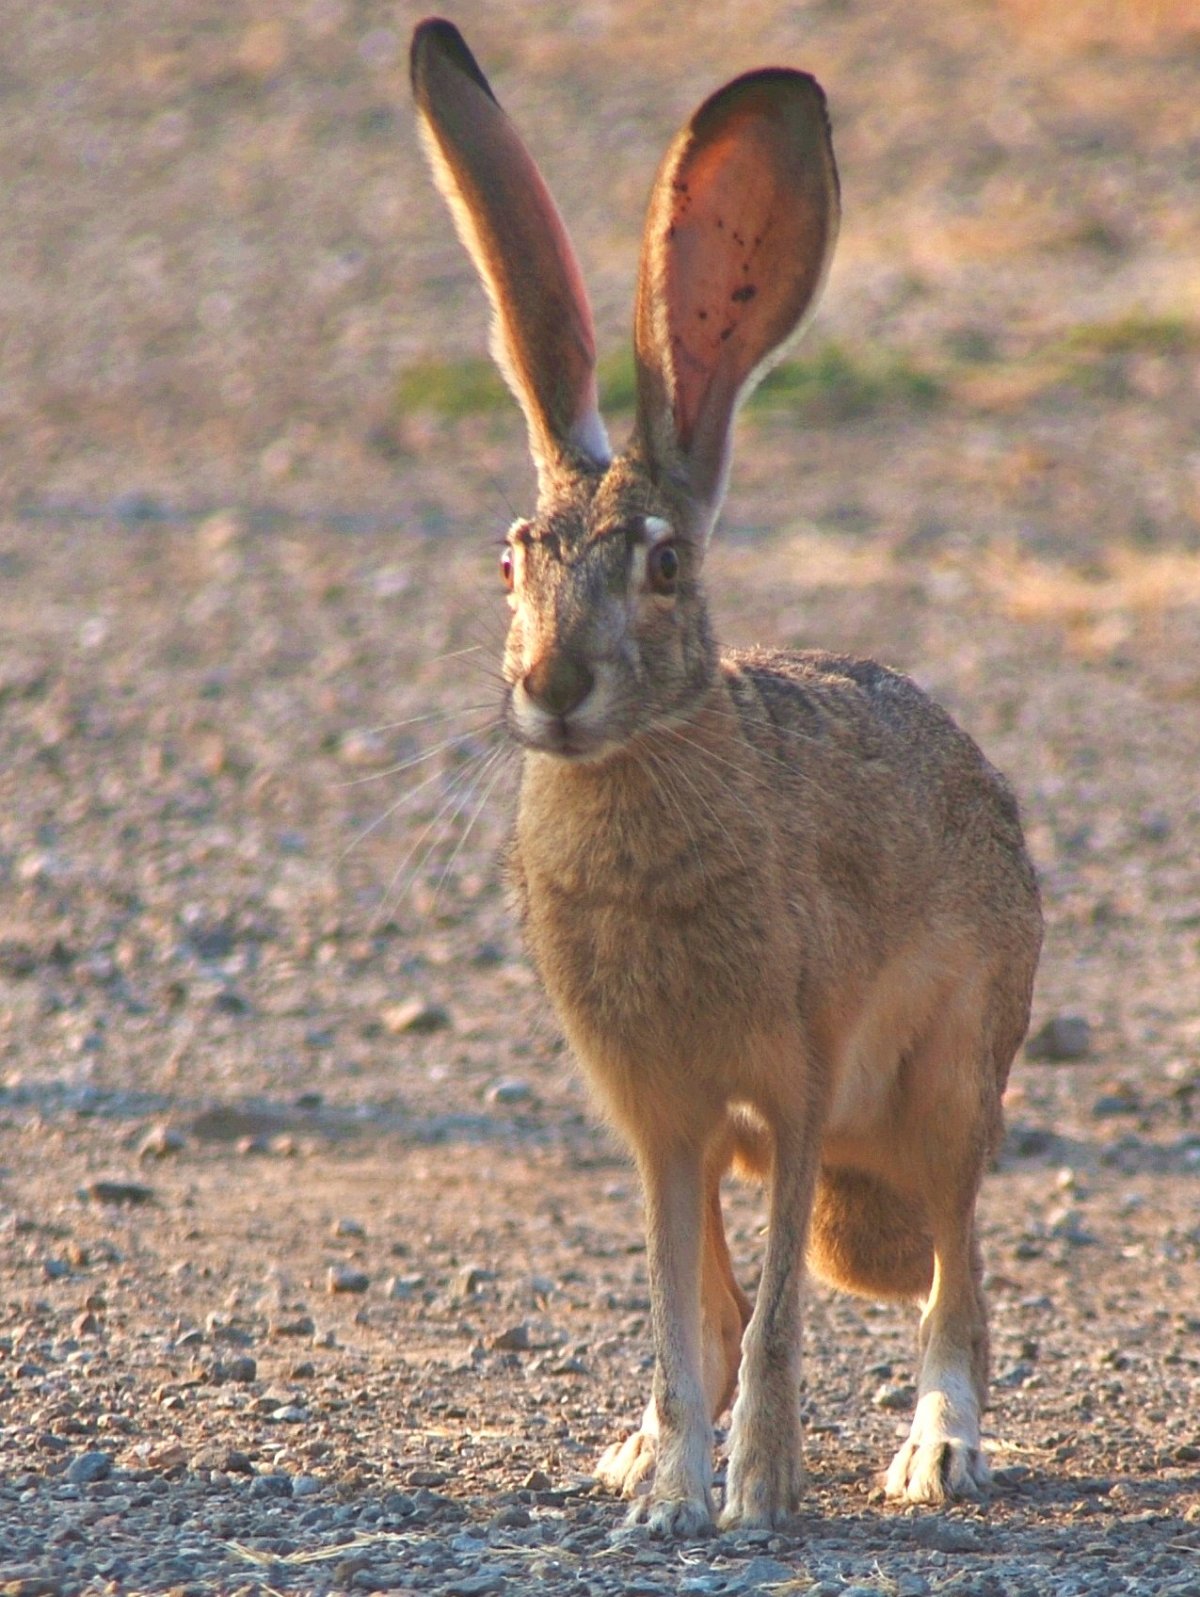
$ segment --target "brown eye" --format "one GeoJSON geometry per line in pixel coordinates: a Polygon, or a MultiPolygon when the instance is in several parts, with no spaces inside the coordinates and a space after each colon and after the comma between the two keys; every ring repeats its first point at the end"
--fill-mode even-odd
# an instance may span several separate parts
{"type": "Polygon", "coordinates": [[[654,546],[649,552],[647,560],[647,575],[651,588],[657,593],[668,596],[674,592],[680,567],[680,559],[677,549],[669,542],[663,542],[654,546]]]}
{"type": "Polygon", "coordinates": [[[500,568],[502,579],[507,590],[511,592],[513,587],[514,575],[513,554],[511,548],[505,547],[500,558],[500,568]]]}

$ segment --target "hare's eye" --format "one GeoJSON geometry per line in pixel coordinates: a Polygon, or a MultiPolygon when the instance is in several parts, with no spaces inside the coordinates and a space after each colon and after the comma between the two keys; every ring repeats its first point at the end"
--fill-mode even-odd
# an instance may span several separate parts
{"type": "Polygon", "coordinates": [[[514,571],[513,554],[511,548],[505,547],[501,554],[500,561],[500,567],[502,579],[507,590],[512,591],[514,579],[514,571]]]}
{"type": "Polygon", "coordinates": [[[650,550],[647,561],[647,575],[650,586],[657,594],[668,595],[674,593],[680,566],[680,559],[677,549],[668,541],[655,546],[650,550]]]}

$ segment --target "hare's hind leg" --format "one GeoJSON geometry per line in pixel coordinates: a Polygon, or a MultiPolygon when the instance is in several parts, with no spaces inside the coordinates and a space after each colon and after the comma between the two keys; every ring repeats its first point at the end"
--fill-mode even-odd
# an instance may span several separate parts
{"type": "MultiPolygon", "coordinates": [[[[704,1175],[703,1243],[701,1259],[701,1373],[708,1414],[714,1422],[727,1407],[736,1387],[742,1336],[752,1308],[734,1275],[725,1235],[720,1200],[720,1181],[732,1152],[724,1137],[706,1157],[704,1175]]],[[[638,1430],[606,1450],[597,1464],[596,1477],[608,1488],[630,1498],[648,1490],[655,1471],[660,1429],[656,1401],[652,1394],[638,1430]]]]}
{"type": "Polygon", "coordinates": [[[979,1254],[974,1232],[973,1203],[970,1210],[935,1224],[935,1263],[932,1290],[923,1307],[918,1340],[921,1357],[917,1403],[910,1434],[892,1461],[885,1480],[888,1497],[916,1503],[940,1504],[955,1498],[978,1495],[989,1481],[989,1471],[981,1445],[981,1415],[986,1399],[988,1344],[986,1310],[981,1289],[979,1254]]]}
{"type": "Polygon", "coordinates": [[[920,1356],[917,1405],[909,1437],[896,1455],[885,1478],[889,1498],[937,1505],[955,1497],[978,1495],[990,1478],[981,1443],[981,1415],[987,1397],[988,1329],[974,1210],[985,1161],[999,1127],[1001,1074],[994,1069],[992,1049],[981,1039],[979,1021],[969,1027],[948,1016],[920,1053],[912,1057],[912,1096],[905,1115],[909,1176],[922,1202],[933,1247],[932,1281],[924,1298],[918,1341],[920,1356]]]}

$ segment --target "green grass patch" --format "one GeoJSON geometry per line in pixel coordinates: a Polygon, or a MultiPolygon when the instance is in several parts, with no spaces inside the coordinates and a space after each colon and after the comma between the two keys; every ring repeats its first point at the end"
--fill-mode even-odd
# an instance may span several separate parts
{"type": "MultiPolygon", "coordinates": [[[[934,372],[895,352],[861,352],[831,341],[803,358],[786,362],[767,377],[748,403],[751,411],[795,414],[811,420],[840,420],[865,415],[887,407],[927,407],[940,401],[944,387],[934,372]]],[[[451,420],[492,412],[512,404],[511,397],[492,363],[482,357],[447,361],[427,360],[412,365],[400,374],[395,389],[395,402],[400,414],[425,413],[451,420]]],[[[600,360],[597,374],[602,411],[611,417],[631,414],[636,404],[636,381],[632,352],[625,351],[600,360]]]]}
{"type": "Polygon", "coordinates": [[[858,351],[830,341],[807,357],[782,364],[766,378],[749,403],[754,410],[789,411],[817,419],[845,420],[892,408],[929,408],[940,401],[944,390],[939,376],[900,353],[891,351],[858,351]]]}
{"type": "Polygon", "coordinates": [[[513,402],[508,390],[493,363],[481,356],[448,361],[426,360],[406,368],[398,378],[394,395],[397,408],[401,414],[424,413],[452,420],[494,411],[513,402]]]}
{"type": "Polygon", "coordinates": [[[1053,347],[1056,352],[1072,355],[1178,354],[1200,349],[1200,324],[1182,316],[1153,316],[1136,313],[1106,322],[1080,324],[1066,331],[1053,347]]]}

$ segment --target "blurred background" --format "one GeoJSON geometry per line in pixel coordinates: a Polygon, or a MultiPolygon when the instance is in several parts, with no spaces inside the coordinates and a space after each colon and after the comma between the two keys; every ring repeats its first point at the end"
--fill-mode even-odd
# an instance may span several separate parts
{"type": "MultiPolygon", "coordinates": [[[[1010,532],[1055,543],[1096,529],[1195,542],[1200,514],[1200,393],[1200,9],[1195,0],[819,0],[702,5],[609,0],[511,6],[466,0],[451,11],[534,149],[570,223],[595,300],[610,406],[623,407],[634,263],[646,195],[665,142],[702,96],[734,72],[775,61],[813,69],[830,95],[846,208],[838,259],[800,377],[774,403],[809,424],[876,415],[929,411],[948,476],[1003,478],[1010,532]],[[1053,472],[1073,478],[1061,496],[1044,481],[1053,472]]],[[[5,222],[0,239],[0,490],[26,508],[70,504],[129,517],[228,505],[419,514],[413,473],[454,427],[503,476],[522,433],[485,364],[483,299],[416,150],[407,84],[407,38],[422,9],[367,0],[168,0],[42,1],[11,15],[0,73],[0,148],[5,222]]],[[[877,513],[929,532],[916,483],[877,513]]]]}

